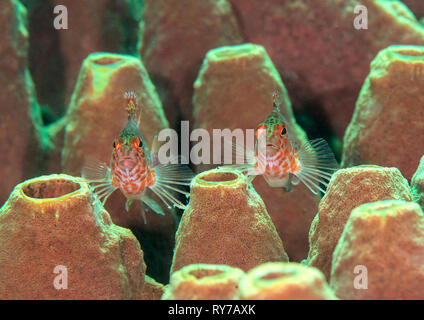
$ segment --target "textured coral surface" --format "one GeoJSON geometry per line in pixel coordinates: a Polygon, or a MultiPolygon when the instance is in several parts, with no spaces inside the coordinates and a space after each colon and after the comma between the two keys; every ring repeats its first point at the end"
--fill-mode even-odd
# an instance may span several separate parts
{"type": "MultiPolygon", "coordinates": [[[[77,176],[81,174],[82,168],[90,158],[95,159],[109,165],[113,148],[112,143],[127,122],[127,118],[123,96],[124,92],[132,90],[136,93],[142,103],[142,108],[140,114],[141,132],[149,149],[155,137],[160,130],[168,127],[168,122],[164,114],[160,100],[146,70],[140,60],[128,55],[101,53],[96,53],[90,55],[84,60],[66,117],[64,132],[64,145],[61,155],[61,165],[63,172],[77,176]]],[[[158,260],[157,267],[158,272],[166,273],[169,268],[173,245],[173,234],[176,228],[176,218],[172,212],[165,216],[160,216],[150,211],[146,213],[148,224],[144,224],[141,211],[145,208],[138,202],[134,203],[128,213],[125,208],[126,199],[120,191],[116,191],[111,196],[105,206],[111,216],[114,223],[124,227],[136,227],[143,231],[144,246],[151,246],[150,253],[159,250],[160,254],[152,258],[158,260]],[[150,245],[152,236],[157,240],[150,245]]]]}
{"type": "MultiPolygon", "coordinates": [[[[228,46],[209,51],[206,56],[198,77],[194,85],[195,89],[193,100],[194,106],[195,127],[207,129],[212,135],[214,129],[247,129],[254,128],[267,117],[272,108],[272,96],[268,93],[275,90],[279,93],[280,109],[286,120],[292,138],[300,144],[306,142],[306,135],[296,122],[285,86],[267,53],[262,46],[251,44],[246,44],[238,46],[228,46]]],[[[307,256],[308,242],[307,236],[310,224],[316,212],[318,200],[304,185],[294,186],[294,192],[288,193],[281,189],[270,188],[262,177],[257,177],[252,184],[262,198],[280,236],[284,241],[287,253],[292,260],[299,261],[307,256]]],[[[207,166],[198,166],[198,172],[207,166]]]]}
{"type": "Polygon", "coordinates": [[[74,90],[81,66],[85,58],[92,52],[111,52],[134,53],[135,48],[131,48],[131,44],[137,36],[137,13],[141,5],[136,5],[137,1],[127,0],[98,0],[94,1],[76,0],[53,0],[54,5],[61,5],[67,8],[69,26],[66,32],[58,32],[61,53],[63,54],[64,76],[66,80],[65,97],[65,103],[69,103],[71,95],[74,90]]]}
{"type": "Polygon", "coordinates": [[[420,204],[421,208],[424,208],[424,193],[423,195],[424,187],[424,157],[422,157],[420,161],[420,163],[416,171],[411,180],[411,189],[412,195],[415,201],[416,201],[420,204]]]}
{"type": "Polygon", "coordinates": [[[422,93],[424,89],[422,78],[424,73],[424,47],[410,46],[390,46],[378,54],[371,64],[371,71],[362,88],[352,120],[347,129],[344,141],[343,166],[349,167],[360,164],[373,164],[397,167],[408,180],[410,180],[424,151],[424,113],[422,107],[424,100],[422,93]],[[394,151],[401,146],[402,153],[394,151]]]}
{"type": "MultiPolygon", "coordinates": [[[[424,101],[424,0],[0,0],[0,299],[22,298],[31,299],[224,299],[394,299],[421,298],[422,225],[422,213],[414,201],[423,207],[424,101]],[[205,171],[223,165],[222,141],[215,136],[243,134],[247,143],[273,109],[273,103],[279,105],[284,119],[274,117],[267,125],[272,138],[283,139],[287,135],[299,165],[298,175],[307,174],[310,182],[323,189],[316,195],[292,175],[292,192],[270,186],[262,175],[249,180],[233,167],[205,171]],[[135,162],[128,153],[122,160],[121,175],[131,187],[144,185],[145,176],[158,178],[160,194],[182,187],[191,197],[169,195],[159,204],[167,213],[158,215],[136,200],[127,213],[125,195],[116,189],[103,206],[94,202],[94,190],[78,177],[91,158],[110,165],[114,142],[129,119],[124,92],[133,91],[137,97],[135,107],[144,144],[129,139],[125,142],[142,155],[135,162]],[[197,174],[190,186],[178,184],[182,178],[173,165],[156,167],[154,173],[133,169],[166,144],[189,160],[188,167],[197,174]],[[323,146],[314,151],[308,140],[324,138],[343,168],[335,173],[327,187],[329,155],[323,146]],[[69,275],[69,290],[55,290],[56,266],[67,266],[69,275]],[[165,201],[188,204],[166,209],[165,201]],[[368,291],[354,288],[368,285],[368,291]],[[397,279],[392,270],[402,274],[397,279]]],[[[281,172],[288,150],[282,150],[271,173],[281,172]]],[[[100,194],[108,191],[109,180],[98,179],[100,194]]],[[[158,166],[156,154],[151,162],[158,166]]]]}
{"type": "Polygon", "coordinates": [[[0,154],[0,205],[4,203],[15,185],[34,173],[37,164],[37,155],[41,159],[38,145],[42,143],[36,139],[36,128],[40,127],[39,115],[36,108],[33,84],[28,70],[27,51],[28,47],[27,12],[24,6],[18,1],[7,1],[0,2],[0,39],[1,43],[0,50],[0,114],[0,142],[2,150],[0,154]],[[28,161],[29,156],[32,161],[28,161]]]}
{"type": "Polygon", "coordinates": [[[423,286],[424,276],[422,265],[424,257],[424,219],[422,210],[417,204],[398,200],[387,200],[362,205],[353,210],[347,222],[346,226],[334,252],[330,283],[337,296],[343,299],[424,299],[424,290],[423,286]],[[354,270],[360,265],[360,271],[354,270]]]}
{"type": "Polygon", "coordinates": [[[277,263],[266,263],[254,268],[248,272],[245,278],[243,278],[239,285],[240,289],[240,298],[248,300],[333,300],[337,299],[327,283],[323,274],[317,269],[296,263],[277,263]]]}
{"type": "MultiPolygon", "coordinates": [[[[142,99],[143,107],[141,111],[140,121],[144,121],[141,131],[146,140],[147,146],[151,146],[155,135],[162,129],[168,127],[168,122],[163,112],[161,103],[145,69],[140,60],[130,56],[104,53],[96,53],[87,57],[82,66],[78,80],[67,115],[65,131],[65,141],[62,153],[62,167],[64,172],[77,176],[81,174],[82,169],[88,159],[93,158],[109,165],[113,148],[112,143],[127,122],[127,117],[123,110],[125,106],[123,95],[125,91],[132,90],[142,99]]],[[[125,226],[135,224],[127,219],[136,219],[143,224],[141,214],[135,210],[129,216],[125,211],[125,198],[117,192],[108,203],[107,207],[111,212],[115,222],[125,226]]]]}
{"type": "Polygon", "coordinates": [[[244,277],[245,273],[241,269],[232,267],[225,265],[199,264],[193,264],[184,267],[177,271],[172,273],[170,283],[161,299],[168,300],[229,300],[238,298],[238,288],[240,280],[244,277]]]}
{"type": "Polygon", "coordinates": [[[123,111],[125,104],[123,97],[124,92],[132,90],[139,96],[143,104],[140,119],[143,123],[141,130],[150,147],[154,136],[162,129],[167,127],[168,123],[162,110],[161,103],[145,69],[140,60],[131,56],[103,53],[95,53],[87,57],[82,65],[78,79],[67,114],[67,123],[65,131],[65,143],[62,155],[62,165],[65,171],[75,175],[79,175],[84,164],[84,160],[90,157],[94,157],[105,163],[109,163],[114,138],[119,134],[128,119],[123,111]],[[105,147],[106,142],[110,142],[108,148],[105,147]]]}
{"type": "Polygon", "coordinates": [[[402,0],[403,3],[408,6],[408,7],[415,15],[418,19],[422,19],[420,18],[424,17],[424,2],[420,0],[402,0]]]}
{"type": "Polygon", "coordinates": [[[360,166],[351,168],[339,170],[334,174],[326,193],[320,203],[318,212],[312,223],[310,231],[310,250],[308,256],[307,263],[321,270],[329,280],[333,251],[337,244],[352,210],[356,207],[364,203],[393,199],[411,201],[411,192],[407,181],[396,168],[387,168],[376,166],[360,166]]]}
{"type": "Polygon", "coordinates": [[[100,205],[92,206],[92,196],[86,184],[79,179],[64,175],[49,175],[29,180],[17,186],[0,212],[0,295],[1,299],[141,299],[145,285],[144,277],[146,268],[138,241],[130,231],[113,224],[108,213],[100,205]],[[55,289],[55,280],[59,275],[54,271],[57,266],[64,266],[67,270],[67,289],[55,289]]]}
{"type": "Polygon", "coordinates": [[[323,122],[327,121],[339,138],[343,137],[346,128],[350,121],[357,97],[365,77],[369,71],[369,63],[379,51],[392,44],[424,45],[424,30],[400,1],[372,0],[270,0],[259,1],[253,0],[230,0],[241,20],[246,40],[263,45],[266,49],[288,88],[296,109],[300,111],[306,109],[313,118],[319,116],[323,122]],[[368,30],[357,30],[352,26],[355,18],[354,8],[359,5],[366,6],[368,13],[368,30]]]}
{"type": "Polygon", "coordinates": [[[161,93],[165,109],[172,125],[181,116],[192,121],[192,106],[193,84],[197,76],[198,70],[208,50],[227,45],[239,44],[244,41],[228,0],[146,0],[141,27],[140,54],[153,81],[161,93]]]}
{"type": "Polygon", "coordinates": [[[192,183],[190,203],[184,213],[176,234],[176,243],[171,271],[175,272],[185,266],[195,263],[224,264],[239,268],[246,271],[262,263],[272,261],[288,261],[288,257],[284,250],[282,242],[267,212],[262,200],[252,187],[240,173],[226,169],[214,169],[197,175],[192,183]]]}

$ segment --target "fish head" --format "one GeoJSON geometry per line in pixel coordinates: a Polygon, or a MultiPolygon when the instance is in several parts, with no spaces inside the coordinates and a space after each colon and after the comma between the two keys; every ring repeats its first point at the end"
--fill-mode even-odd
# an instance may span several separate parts
{"type": "Polygon", "coordinates": [[[133,121],[130,120],[126,126],[121,132],[119,136],[114,140],[111,164],[112,173],[117,171],[124,172],[134,172],[144,170],[148,167],[149,159],[149,153],[144,139],[137,126],[133,121]]]}
{"type": "Polygon", "coordinates": [[[266,144],[266,148],[267,154],[273,155],[282,148],[286,148],[286,145],[290,143],[288,136],[288,127],[287,122],[284,117],[281,113],[277,105],[274,102],[274,108],[268,116],[265,121],[259,124],[255,133],[258,140],[261,134],[266,144]]]}

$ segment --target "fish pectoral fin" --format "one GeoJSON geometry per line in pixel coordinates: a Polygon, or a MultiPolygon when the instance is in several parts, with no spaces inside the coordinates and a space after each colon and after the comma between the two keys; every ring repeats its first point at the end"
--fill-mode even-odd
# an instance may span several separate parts
{"type": "Polygon", "coordinates": [[[153,185],[148,188],[170,209],[176,207],[183,210],[187,207],[178,199],[180,195],[184,195],[187,199],[191,193],[183,189],[189,186],[194,176],[193,172],[188,168],[190,167],[180,164],[174,164],[163,164],[153,168],[157,179],[153,185]]]}
{"type": "Polygon", "coordinates": [[[247,177],[247,182],[250,183],[254,180],[255,176],[263,174],[257,170],[257,164],[258,159],[254,155],[254,151],[248,149],[244,146],[240,144],[235,143],[230,139],[228,137],[224,137],[224,148],[231,149],[231,161],[234,157],[236,161],[234,164],[225,164],[225,160],[223,165],[219,166],[219,168],[232,169],[240,172],[247,177]]]}
{"type": "Polygon", "coordinates": [[[299,157],[301,164],[301,169],[297,172],[294,173],[299,180],[303,182],[314,194],[318,194],[320,192],[325,193],[325,189],[328,185],[333,173],[339,169],[339,166],[335,158],[333,153],[324,139],[318,139],[307,142],[303,145],[299,151],[299,157]]]}
{"type": "Polygon", "coordinates": [[[158,138],[158,135],[155,135],[152,141],[150,153],[151,158],[153,165],[153,167],[159,165],[158,152],[160,145],[158,138]]]}
{"type": "Polygon", "coordinates": [[[103,206],[109,197],[117,188],[113,186],[110,177],[110,170],[108,166],[104,163],[94,158],[89,156],[87,157],[83,168],[81,174],[82,178],[88,183],[90,184],[90,189],[96,197],[93,203],[98,201],[102,201],[103,206]]]}
{"type": "Polygon", "coordinates": [[[89,182],[104,182],[108,180],[110,176],[110,170],[108,166],[104,163],[95,158],[88,156],[85,161],[81,174],[82,178],[83,178],[89,182]]]}
{"type": "Polygon", "coordinates": [[[291,175],[291,184],[296,186],[297,185],[299,184],[300,180],[297,176],[293,175],[291,175]]]}
{"type": "Polygon", "coordinates": [[[149,194],[145,193],[141,198],[141,201],[154,211],[156,213],[160,215],[165,215],[165,213],[161,207],[149,194]]]}
{"type": "MultiPolygon", "coordinates": [[[[224,139],[224,156],[230,149],[231,151],[231,161],[235,160],[235,165],[249,165],[253,166],[255,161],[254,150],[249,149],[243,144],[241,144],[237,142],[233,142],[232,138],[225,136],[224,139]]],[[[224,161],[222,165],[230,165],[224,161]]],[[[234,162],[231,163],[234,164],[234,162]]],[[[226,159],[221,159],[224,160],[226,159]]]]}
{"type": "Polygon", "coordinates": [[[225,136],[224,139],[224,155],[231,151],[231,163],[227,163],[224,161],[228,159],[221,159],[222,165],[218,168],[223,168],[235,170],[240,172],[247,177],[246,178],[247,183],[251,183],[257,175],[261,175],[263,173],[257,170],[256,171],[257,159],[255,156],[255,150],[247,148],[244,144],[241,144],[237,142],[233,142],[232,138],[225,136]]]}
{"type": "Polygon", "coordinates": [[[256,175],[248,175],[246,178],[248,184],[253,182],[254,178],[255,180],[256,175]]]}

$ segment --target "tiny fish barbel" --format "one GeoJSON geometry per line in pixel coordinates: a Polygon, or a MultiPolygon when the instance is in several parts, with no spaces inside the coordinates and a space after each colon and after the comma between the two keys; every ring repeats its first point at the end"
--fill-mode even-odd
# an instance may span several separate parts
{"type": "Polygon", "coordinates": [[[297,185],[301,180],[315,195],[319,192],[325,193],[323,186],[326,188],[333,173],[339,169],[339,165],[335,159],[333,153],[325,140],[320,138],[314,140],[308,141],[299,147],[293,138],[289,129],[288,123],[282,114],[278,105],[278,95],[274,93],[273,98],[273,109],[264,122],[260,123],[257,128],[255,133],[256,139],[255,150],[248,150],[241,146],[233,144],[232,141],[226,140],[225,143],[230,144],[235,152],[238,159],[242,159],[241,164],[236,164],[231,166],[242,171],[249,177],[250,182],[258,175],[262,175],[270,187],[281,188],[288,192],[292,191],[292,185],[297,185]]]}
{"type": "MultiPolygon", "coordinates": [[[[151,154],[139,129],[139,121],[136,114],[139,109],[135,92],[127,92],[123,95],[127,103],[128,122],[119,135],[112,143],[113,148],[110,163],[110,168],[105,164],[93,158],[88,159],[82,171],[82,177],[92,185],[92,189],[96,197],[95,201],[102,201],[103,205],[114,191],[118,189],[127,197],[126,208],[127,212],[134,201],[140,201],[159,215],[165,214],[161,206],[151,195],[155,194],[168,208],[176,207],[182,209],[186,207],[178,198],[176,194],[184,194],[188,199],[189,193],[183,190],[181,186],[189,186],[194,175],[187,166],[176,164],[162,164],[158,163],[157,151],[153,149],[151,154]]],[[[142,210],[143,221],[146,223],[145,214],[142,210]]]]}

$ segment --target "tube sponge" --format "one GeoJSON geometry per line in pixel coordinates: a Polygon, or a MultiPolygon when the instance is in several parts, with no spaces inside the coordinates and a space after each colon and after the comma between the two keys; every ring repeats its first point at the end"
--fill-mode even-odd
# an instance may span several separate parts
{"type": "Polygon", "coordinates": [[[165,300],[222,300],[235,299],[238,292],[238,283],[245,274],[241,269],[231,267],[224,265],[200,264],[192,264],[181,269],[171,274],[170,284],[166,289],[162,299],[165,300]]]}
{"type": "Polygon", "coordinates": [[[284,249],[283,244],[266,210],[264,203],[251,184],[247,182],[246,177],[237,171],[222,168],[207,171],[199,174],[192,180],[190,202],[182,217],[176,236],[176,244],[171,271],[174,272],[187,265],[198,263],[223,264],[239,268],[246,271],[262,263],[272,261],[289,261],[284,249]]]}
{"type": "Polygon", "coordinates": [[[137,240],[130,230],[119,227],[112,223],[109,215],[100,204],[92,205],[93,200],[87,184],[81,179],[62,174],[38,177],[24,182],[16,186],[5,204],[0,210],[0,275],[0,299],[143,299],[143,291],[147,290],[144,279],[146,267],[143,258],[143,253],[137,240]],[[60,287],[55,286],[55,281],[61,276],[60,287]],[[59,265],[61,272],[56,272],[59,265]]]}
{"type": "Polygon", "coordinates": [[[337,299],[328,285],[323,274],[318,269],[295,263],[265,263],[249,271],[245,278],[240,283],[240,298],[250,300],[318,300],[337,299]]]}

